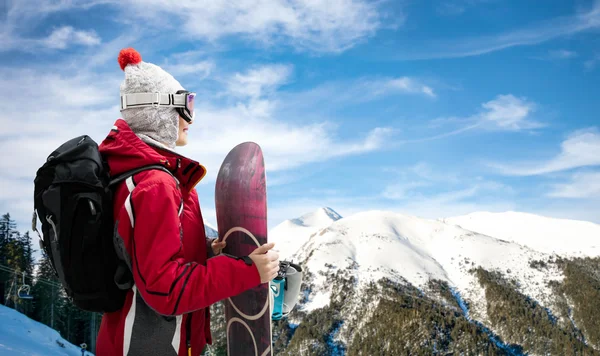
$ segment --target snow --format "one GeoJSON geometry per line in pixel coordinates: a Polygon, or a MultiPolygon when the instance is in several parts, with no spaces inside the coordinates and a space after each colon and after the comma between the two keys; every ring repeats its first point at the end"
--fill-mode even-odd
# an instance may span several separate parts
{"type": "Polygon", "coordinates": [[[591,257],[600,256],[600,225],[591,222],[565,219],[552,218],[526,213],[509,211],[502,213],[478,212],[467,215],[442,219],[448,223],[458,225],[466,229],[508,241],[517,243],[538,251],[550,254],[558,254],[565,257],[591,257]]]}
{"type": "MultiPolygon", "coordinates": [[[[551,256],[547,250],[532,248],[519,239],[518,243],[499,238],[489,230],[486,234],[474,232],[441,220],[426,219],[387,211],[368,211],[331,221],[310,218],[323,215],[324,208],[295,220],[289,220],[276,227],[271,236],[275,235],[279,242],[279,251],[286,251],[282,255],[289,256],[301,262],[314,277],[313,286],[307,302],[299,307],[308,312],[327,305],[331,294],[331,284],[327,279],[327,273],[348,269],[357,281],[357,287],[361,289],[369,282],[385,277],[401,282],[405,280],[423,290],[430,278],[445,281],[463,295],[471,304],[472,317],[486,321],[485,295],[476,278],[469,270],[481,266],[488,270],[497,270],[517,281],[520,291],[547,306],[551,305],[551,293],[547,285],[549,280],[561,280],[563,274],[551,263],[547,269],[533,269],[528,264],[533,260],[549,260],[551,256]],[[306,222],[315,220],[319,223],[315,225],[306,222]]],[[[552,251],[557,253],[574,252],[593,245],[593,234],[584,234],[587,238],[579,238],[576,244],[555,245],[552,251]]],[[[554,221],[555,231],[566,231],[555,226],[562,221],[554,221]]],[[[530,229],[527,235],[536,237],[534,231],[530,229]]],[[[543,222],[553,220],[544,217],[543,222]]],[[[504,225],[512,225],[507,220],[504,225]]]]}
{"type": "Polygon", "coordinates": [[[292,222],[298,225],[308,227],[325,226],[329,225],[332,221],[336,221],[342,218],[339,214],[329,207],[324,207],[326,208],[321,208],[314,212],[310,213],[304,215],[299,218],[292,220],[292,222]]]}
{"type": "Polygon", "coordinates": [[[328,226],[332,223],[342,218],[339,214],[332,209],[324,207],[295,219],[291,220],[287,220],[273,228],[268,235],[269,241],[275,242],[275,250],[279,251],[281,260],[288,259],[306,242],[311,235],[328,226]]]}
{"type": "MultiPolygon", "coordinates": [[[[80,347],[71,344],[60,336],[58,332],[43,324],[33,320],[22,314],[10,308],[0,305],[0,339],[0,355],[12,355],[17,356],[21,355],[34,356],[62,356],[67,355],[78,356],[82,355],[80,347]]],[[[85,355],[93,355],[87,351],[85,355]]]]}

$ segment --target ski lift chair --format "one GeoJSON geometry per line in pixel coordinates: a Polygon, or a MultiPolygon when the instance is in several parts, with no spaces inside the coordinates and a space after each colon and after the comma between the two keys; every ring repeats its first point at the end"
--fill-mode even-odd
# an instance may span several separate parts
{"type": "Polygon", "coordinates": [[[18,291],[18,296],[20,299],[24,299],[29,300],[33,299],[33,297],[30,293],[30,286],[28,285],[23,285],[25,286],[21,286],[18,291]]]}
{"type": "Polygon", "coordinates": [[[19,288],[17,294],[20,299],[29,300],[33,299],[33,297],[30,292],[31,291],[31,287],[29,285],[25,284],[25,273],[23,273],[22,285],[19,288]]]}

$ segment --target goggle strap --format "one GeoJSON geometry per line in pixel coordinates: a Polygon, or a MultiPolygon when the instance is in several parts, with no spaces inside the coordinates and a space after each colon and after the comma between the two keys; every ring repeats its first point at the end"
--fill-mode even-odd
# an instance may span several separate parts
{"type": "Polygon", "coordinates": [[[131,108],[152,106],[156,107],[161,106],[169,106],[185,108],[186,106],[186,94],[151,93],[136,93],[132,94],[126,94],[121,96],[121,110],[131,108]]]}

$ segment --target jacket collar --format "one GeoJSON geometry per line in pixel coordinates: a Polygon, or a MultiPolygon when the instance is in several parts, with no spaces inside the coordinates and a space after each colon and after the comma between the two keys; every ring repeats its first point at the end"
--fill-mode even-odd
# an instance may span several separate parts
{"type": "Polygon", "coordinates": [[[145,142],[133,132],[127,123],[122,119],[118,119],[109,133],[99,146],[100,151],[105,158],[110,168],[110,175],[117,175],[129,170],[137,168],[142,166],[154,164],[160,164],[167,168],[178,179],[181,188],[190,191],[201,181],[206,174],[206,168],[197,162],[176,152],[151,141],[145,142]]]}

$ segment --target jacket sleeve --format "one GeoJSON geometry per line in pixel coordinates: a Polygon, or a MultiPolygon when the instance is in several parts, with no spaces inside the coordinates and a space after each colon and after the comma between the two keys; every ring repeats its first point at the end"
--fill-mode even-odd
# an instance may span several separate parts
{"type": "Polygon", "coordinates": [[[131,256],[134,281],[141,295],[147,304],[157,312],[164,315],[178,315],[207,307],[216,302],[235,295],[261,284],[260,277],[257,268],[254,264],[247,266],[244,261],[224,256],[220,256],[207,260],[206,266],[193,262],[185,262],[183,252],[181,223],[179,217],[181,202],[181,195],[175,183],[172,179],[170,183],[160,182],[152,182],[135,187],[131,196],[131,210],[135,212],[135,221],[129,251],[131,256]]]}

